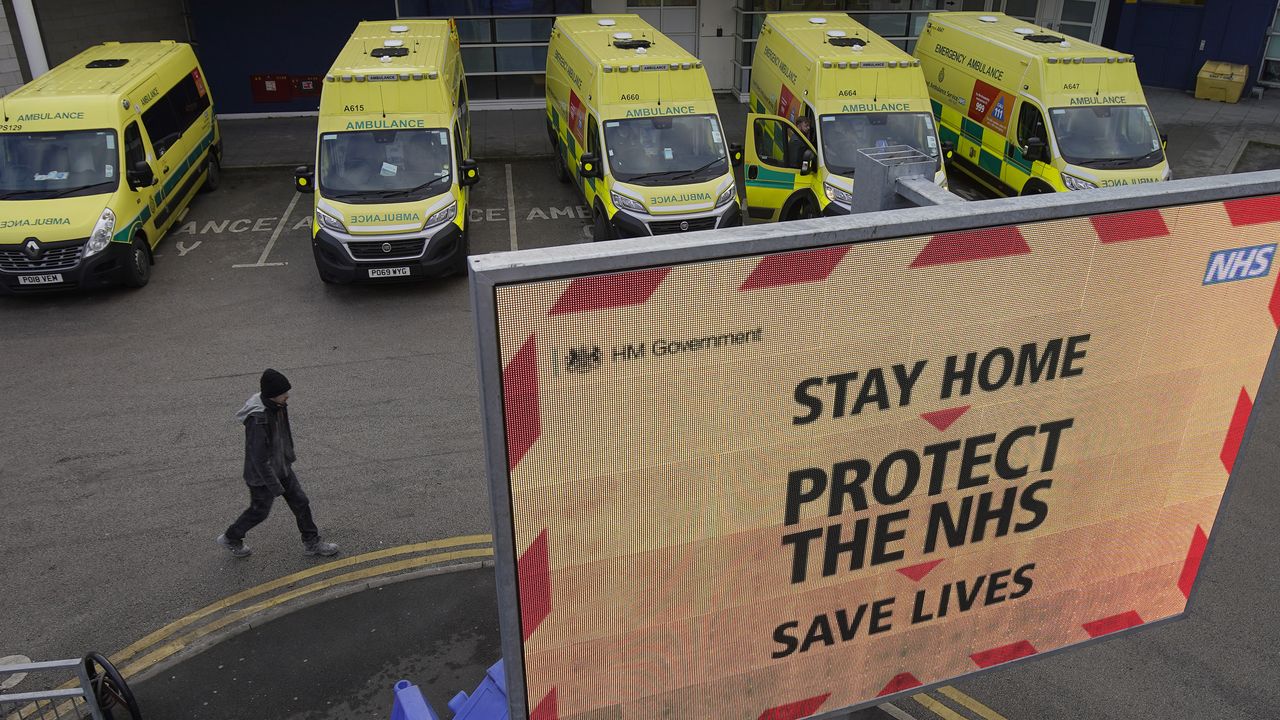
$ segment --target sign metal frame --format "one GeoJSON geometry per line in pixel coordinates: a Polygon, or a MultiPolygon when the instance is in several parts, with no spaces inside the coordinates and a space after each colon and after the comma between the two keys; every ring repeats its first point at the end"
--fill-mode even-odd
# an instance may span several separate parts
{"type": "MultiPolygon", "coordinates": [[[[530,711],[526,688],[509,474],[497,308],[497,289],[505,285],[581,276],[917,236],[1280,194],[1280,170],[1276,170],[1111,188],[964,203],[708,231],[478,255],[470,259],[470,278],[494,545],[499,621],[511,719],[526,720],[530,711]]],[[[1005,663],[813,715],[814,720],[837,720],[852,710],[870,707],[1009,665],[1005,663]]],[[[1193,608],[1201,583],[1194,584],[1183,613],[1012,661],[1016,663],[1050,656],[1184,618],[1193,608]]],[[[1268,387],[1278,361],[1280,344],[1273,343],[1259,389],[1268,387]]],[[[1215,529],[1230,499],[1232,471],[1215,516],[1215,529]]],[[[1201,565],[1201,576],[1210,560],[1217,533],[1210,532],[1201,565]]],[[[1247,424],[1239,452],[1248,448],[1254,423],[1247,424]]]]}

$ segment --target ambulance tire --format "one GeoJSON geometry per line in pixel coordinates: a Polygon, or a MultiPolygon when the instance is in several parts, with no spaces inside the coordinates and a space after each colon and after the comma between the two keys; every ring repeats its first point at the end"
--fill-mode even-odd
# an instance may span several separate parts
{"type": "Polygon", "coordinates": [[[202,188],[202,192],[212,192],[218,189],[220,185],[220,164],[211,152],[207,162],[206,180],[202,188]]]}
{"type": "Polygon", "coordinates": [[[467,277],[468,273],[469,241],[469,227],[463,230],[461,238],[459,242],[460,246],[457,252],[457,257],[456,264],[450,274],[454,276],[467,277]]]}
{"type": "Polygon", "coordinates": [[[820,212],[816,202],[811,196],[806,193],[793,196],[790,206],[785,208],[781,216],[784,220],[796,220],[809,219],[819,217],[820,212]]]}
{"type": "Polygon", "coordinates": [[[564,184],[568,184],[571,180],[571,176],[566,166],[563,154],[557,151],[555,155],[555,172],[557,180],[564,184]]]}
{"type": "Polygon", "coordinates": [[[136,233],[133,238],[130,249],[129,260],[125,270],[123,283],[126,287],[135,288],[141,288],[148,284],[150,278],[152,259],[150,249],[144,236],[140,233],[136,233]]]}
{"type": "Polygon", "coordinates": [[[609,222],[603,210],[598,205],[593,212],[593,241],[596,242],[615,239],[609,222]]]}
{"type": "Polygon", "coordinates": [[[1021,193],[1022,196],[1045,194],[1053,193],[1054,191],[1050,186],[1038,181],[1032,180],[1025,184],[1021,193]]]}

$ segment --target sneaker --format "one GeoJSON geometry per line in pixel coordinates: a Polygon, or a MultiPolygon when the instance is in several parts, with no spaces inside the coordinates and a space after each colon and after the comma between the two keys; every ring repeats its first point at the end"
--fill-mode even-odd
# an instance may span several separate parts
{"type": "Polygon", "coordinates": [[[234,557],[239,558],[247,557],[252,554],[251,549],[241,540],[237,541],[229,539],[225,534],[219,536],[216,540],[219,544],[225,547],[234,557]]]}
{"type": "Polygon", "coordinates": [[[318,540],[307,542],[304,541],[304,554],[311,556],[317,555],[327,557],[335,555],[339,552],[339,546],[335,543],[318,540]]]}

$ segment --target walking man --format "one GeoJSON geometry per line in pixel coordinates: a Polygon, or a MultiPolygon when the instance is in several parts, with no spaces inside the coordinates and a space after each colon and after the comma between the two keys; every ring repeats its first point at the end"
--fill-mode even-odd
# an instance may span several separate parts
{"type": "Polygon", "coordinates": [[[250,491],[250,505],[217,540],[234,556],[241,558],[249,556],[252,550],[243,542],[247,532],[267,518],[276,497],[282,495],[295,517],[306,555],[333,556],[340,550],[335,543],[323,541],[313,520],[308,499],[291,466],[296,459],[287,408],[288,394],[292,386],[282,373],[268,368],[261,376],[259,393],[251,396],[236,416],[245,426],[245,452],[244,479],[250,491]]]}

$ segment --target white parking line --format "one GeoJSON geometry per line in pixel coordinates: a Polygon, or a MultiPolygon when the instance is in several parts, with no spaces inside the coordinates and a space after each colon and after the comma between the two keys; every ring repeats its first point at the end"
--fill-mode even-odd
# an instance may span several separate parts
{"type": "Polygon", "coordinates": [[[272,234],[266,247],[260,257],[257,263],[251,264],[241,264],[233,265],[234,268],[283,266],[288,264],[284,262],[267,263],[266,260],[278,239],[288,219],[298,200],[300,193],[294,193],[283,215],[278,222],[272,234]]]}
{"type": "Polygon", "coordinates": [[[512,177],[512,170],[510,164],[506,164],[505,168],[508,216],[510,241],[510,249],[514,251],[518,249],[514,199],[512,177]]]}
{"type": "Polygon", "coordinates": [[[879,709],[894,717],[897,720],[916,720],[915,718],[896,706],[888,703],[885,703],[878,706],[879,709]]]}

